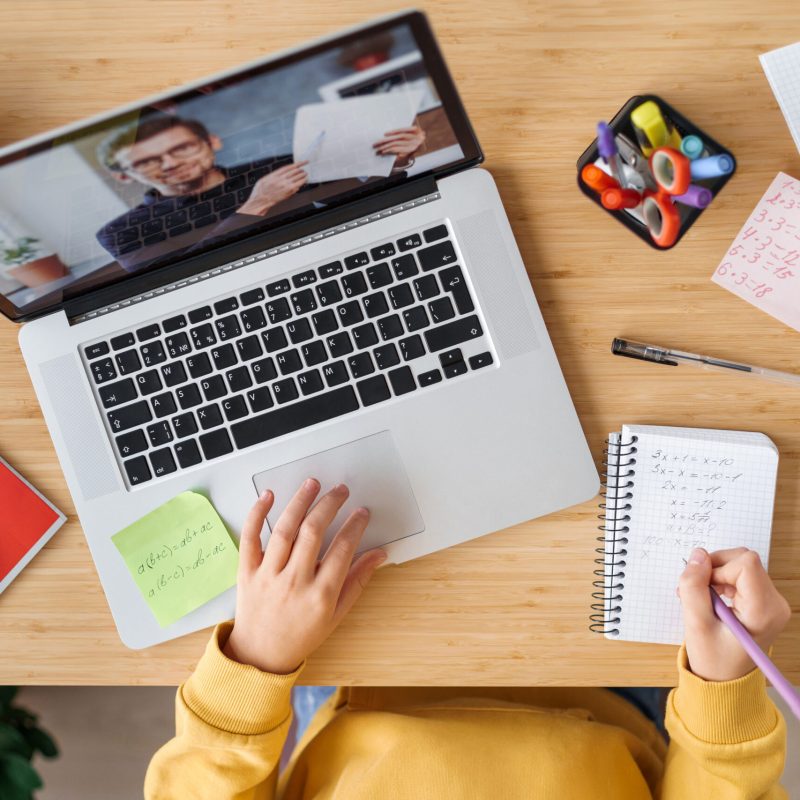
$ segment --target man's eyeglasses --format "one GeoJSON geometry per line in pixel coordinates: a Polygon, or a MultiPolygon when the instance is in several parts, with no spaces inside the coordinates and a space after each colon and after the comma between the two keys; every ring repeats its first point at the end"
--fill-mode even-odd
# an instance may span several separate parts
{"type": "Polygon", "coordinates": [[[167,156],[173,159],[184,160],[198,154],[207,143],[200,139],[196,139],[179,144],[160,154],[136,160],[130,165],[129,169],[142,173],[151,173],[155,172],[161,168],[162,160],[167,156]]]}

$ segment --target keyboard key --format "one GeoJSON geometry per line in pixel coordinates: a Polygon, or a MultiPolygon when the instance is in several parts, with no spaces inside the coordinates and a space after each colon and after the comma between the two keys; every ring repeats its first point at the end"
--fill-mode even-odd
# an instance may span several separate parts
{"type": "Polygon", "coordinates": [[[140,347],[141,356],[145,367],[151,367],[166,361],[167,356],[161,341],[158,340],[146,345],[140,347]]]}
{"type": "Polygon", "coordinates": [[[237,360],[233,345],[229,343],[220,347],[212,349],[211,354],[216,370],[223,370],[235,365],[237,360]]]}
{"type": "Polygon", "coordinates": [[[317,285],[316,290],[320,303],[324,307],[339,302],[343,296],[339,285],[337,281],[333,280],[317,285]]]}
{"type": "Polygon", "coordinates": [[[226,378],[231,392],[234,393],[250,388],[253,384],[249,371],[246,366],[241,366],[226,372],[226,378]]]}
{"type": "MultiPolygon", "coordinates": [[[[212,370],[210,359],[206,353],[199,353],[187,358],[186,362],[190,375],[194,378],[199,378],[210,373],[212,370]]],[[[167,368],[165,366],[162,370],[167,368]]]]}
{"type": "Polygon", "coordinates": [[[394,344],[390,342],[374,349],[373,353],[378,369],[383,370],[387,369],[396,365],[400,362],[400,358],[397,349],[394,344]]]}
{"type": "Polygon", "coordinates": [[[148,449],[148,443],[142,430],[135,430],[128,433],[120,435],[116,439],[117,448],[121,456],[125,458],[144,451],[148,449]]]}
{"type": "Polygon", "coordinates": [[[111,426],[111,430],[115,433],[121,433],[131,428],[137,428],[146,422],[150,422],[153,416],[150,410],[150,404],[145,400],[141,400],[137,403],[131,403],[131,405],[109,411],[106,415],[111,426]]]}
{"type": "Polygon", "coordinates": [[[236,346],[238,350],[240,360],[245,361],[255,358],[262,355],[263,351],[257,335],[255,334],[236,341],[236,346]]]}
{"type": "Polygon", "coordinates": [[[433,327],[424,333],[429,350],[433,352],[452,347],[474,338],[481,336],[483,332],[477,315],[460,318],[445,325],[433,327]]]}
{"type": "Polygon", "coordinates": [[[327,360],[327,354],[324,345],[322,341],[316,340],[303,345],[300,349],[304,360],[308,367],[315,366],[324,362],[327,360]]]}
{"type": "Polygon", "coordinates": [[[350,270],[360,267],[362,267],[369,263],[369,258],[366,252],[362,252],[349,256],[344,259],[345,266],[350,270]]]}
{"type": "Polygon", "coordinates": [[[240,299],[243,306],[253,305],[254,304],[264,300],[266,296],[262,288],[256,288],[245,292],[240,295],[240,299]]]}
{"type": "Polygon", "coordinates": [[[174,472],[177,468],[170,448],[164,448],[159,450],[154,451],[149,455],[153,470],[154,476],[159,477],[174,472]]]}
{"type": "Polygon", "coordinates": [[[291,287],[288,279],[284,279],[269,284],[266,286],[266,290],[269,297],[273,297],[289,291],[291,287]]]}
{"type": "Polygon", "coordinates": [[[288,302],[286,298],[279,298],[266,304],[267,315],[271,323],[275,325],[291,317],[292,313],[288,302]]]}
{"type": "Polygon", "coordinates": [[[149,371],[138,374],[135,379],[140,393],[144,396],[151,394],[162,389],[162,383],[157,370],[154,369],[149,371]]]}
{"type": "Polygon", "coordinates": [[[360,304],[356,299],[339,305],[336,310],[340,324],[344,327],[356,324],[363,321],[363,313],[360,304]]]}
{"type": "Polygon", "coordinates": [[[377,292],[363,298],[361,302],[366,311],[367,317],[371,319],[386,313],[390,310],[383,292],[377,292]]]}
{"type": "Polygon", "coordinates": [[[183,442],[179,443],[175,445],[175,454],[181,467],[185,469],[199,464],[203,459],[196,441],[192,439],[183,442]]]}
{"type": "Polygon", "coordinates": [[[214,311],[219,315],[226,314],[239,308],[239,303],[236,297],[232,297],[214,302],[214,311]]]}
{"type": "Polygon", "coordinates": [[[233,446],[227,431],[224,428],[204,434],[199,437],[199,442],[205,457],[208,460],[223,456],[233,451],[233,446]]]}
{"type": "Polygon", "coordinates": [[[379,261],[395,254],[395,246],[391,243],[387,243],[375,247],[370,250],[370,255],[374,261],[379,261]]]}
{"type": "Polygon", "coordinates": [[[285,347],[289,344],[284,331],[281,327],[264,331],[261,335],[264,346],[267,353],[272,353],[285,347]]]}
{"type": "Polygon", "coordinates": [[[182,315],[179,315],[165,320],[162,322],[162,326],[165,333],[171,333],[186,327],[187,323],[186,317],[182,315]]]}
{"type": "Polygon", "coordinates": [[[205,202],[194,205],[189,208],[189,217],[192,221],[201,219],[208,215],[211,211],[211,205],[209,202],[205,202]]]}
{"type": "Polygon", "coordinates": [[[105,342],[100,342],[83,348],[87,359],[94,359],[100,357],[109,353],[109,344],[105,342]]]}
{"type": "Polygon", "coordinates": [[[442,377],[441,372],[437,369],[436,369],[423,373],[418,376],[419,385],[423,387],[432,385],[441,381],[442,377]]]}
{"type": "Polygon", "coordinates": [[[413,254],[405,254],[390,261],[397,280],[404,280],[418,274],[419,270],[415,260],[413,254]]]}
{"type": "Polygon", "coordinates": [[[263,311],[259,305],[241,312],[241,317],[243,329],[248,332],[262,329],[267,326],[267,321],[263,311]]]}
{"type": "Polygon", "coordinates": [[[199,405],[202,401],[200,390],[196,384],[190,384],[176,390],[175,394],[180,405],[181,409],[185,410],[199,405]]]}
{"type": "Polygon", "coordinates": [[[201,381],[201,386],[204,395],[207,401],[215,400],[225,396],[227,393],[227,389],[221,375],[213,375],[201,381]]]}
{"type": "Polygon", "coordinates": [[[448,365],[449,366],[444,367],[444,373],[446,378],[451,378],[467,373],[467,366],[465,362],[461,361],[457,361],[448,365]]]}
{"type": "Polygon", "coordinates": [[[474,311],[474,304],[467,285],[460,267],[458,265],[442,270],[439,274],[439,278],[446,292],[450,292],[460,315],[474,311]]]}
{"type": "Polygon", "coordinates": [[[322,336],[338,328],[338,324],[334,310],[328,309],[311,315],[311,318],[317,335],[322,336]]]}
{"type": "Polygon", "coordinates": [[[218,405],[214,403],[204,407],[198,410],[197,414],[200,425],[203,430],[207,430],[223,423],[222,416],[218,405]]]}
{"type": "Polygon", "coordinates": [[[353,378],[357,379],[373,373],[375,369],[372,359],[369,353],[360,353],[348,358],[348,364],[353,378]]]}
{"type": "Polygon", "coordinates": [[[297,350],[291,349],[278,354],[275,359],[278,367],[282,375],[286,375],[301,370],[303,365],[297,350]]]}
{"type": "Polygon", "coordinates": [[[198,429],[193,412],[186,412],[172,418],[171,423],[177,437],[182,438],[197,433],[198,429]]]}
{"type": "Polygon", "coordinates": [[[414,332],[429,326],[430,322],[423,306],[416,306],[403,312],[403,316],[408,332],[414,332]]]}
{"type": "Polygon", "coordinates": [[[349,376],[344,361],[340,360],[326,365],[322,370],[326,381],[329,387],[333,387],[348,382],[349,376]]]}
{"type": "Polygon", "coordinates": [[[137,350],[128,350],[116,355],[116,360],[120,375],[127,375],[141,370],[141,362],[137,350]]]}
{"type": "Polygon", "coordinates": [[[279,405],[297,399],[299,395],[295,382],[293,378],[287,378],[273,383],[273,393],[279,405]]]}
{"type": "Polygon", "coordinates": [[[297,430],[332,419],[359,409],[355,392],[351,386],[344,386],[332,391],[316,395],[295,404],[246,419],[231,426],[232,435],[238,447],[248,447],[297,430]]]}
{"type": "Polygon", "coordinates": [[[327,338],[327,344],[332,358],[338,358],[353,352],[354,347],[347,331],[343,331],[327,338]]]}
{"type": "Polygon", "coordinates": [[[268,387],[264,386],[247,392],[247,397],[250,403],[251,409],[255,413],[265,410],[273,406],[274,402],[272,396],[268,387]]]}
{"type": "Polygon", "coordinates": [[[342,273],[343,267],[340,261],[335,261],[318,268],[319,277],[323,280],[342,273]]]}
{"type": "Polygon", "coordinates": [[[372,266],[365,271],[370,284],[373,289],[378,289],[383,287],[392,283],[393,279],[387,262],[383,262],[372,266]]]}
{"type": "Polygon", "coordinates": [[[253,363],[251,367],[256,382],[260,384],[273,379],[277,376],[277,371],[273,359],[269,357],[253,363]]]}
{"type": "Polygon", "coordinates": [[[206,306],[190,311],[188,315],[189,320],[193,325],[210,319],[213,315],[210,306],[206,306]]]}
{"type": "Polygon", "coordinates": [[[446,351],[439,354],[439,359],[442,367],[446,367],[454,363],[463,361],[463,355],[461,349],[457,348],[446,351]]]}
{"type": "Polygon", "coordinates": [[[417,389],[412,371],[408,366],[404,366],[387,373],[395,395],[399,396],[417,389]]]}
{"type": "Polygon", "coordinates": [[[133,381],[130,377],[115,383],[100,386],[98,392],[100,396],[103,407],[108,408],[118,406],[135,399],[137,395],[136,389],[133,381]]]}
{"type": "Polygon", "coordinates": [[[117,373],[111,358],[105,358],[91,363],[90,367],[96,384],[100,384],[104,383],[117,377],[117,373]]]}
{"type": "Polygon", "coordinates": [[[175,400],[171,392],[166,392],[159,395],[155,395],[151,400],[152,407],[156,418],[161,418],[173,414],[177,411],[175,400]]]}
{"type": "Polygon", "coordinates": [[[171,441],[173,437],[168,421],[161,421],[147,427],[146,431],[152,447],[159,446],[171,441]]]}
{"type": "Polygon", "coordinates": [[[367,284],[363,274],[360,272],[344,276],[341,280],[345,296],[350,297],[356,296],[362,294],[367,291],[367,284]]]}
{"type": "Polygon", "coordinates": [[[211,323],[206,323],[191,329],[190,333],[196,349],[202,349],[216,344],[216,337],[211,323]]]}
{"type": "Polygon", "coordinates": [[[114,351],[129,347],[135,344],[135,336],[131,333],[125,333],[114,337],[110,340],[111,346],[114,351]]]}
{"type": "Polygon", "coordinates": [[[141,328],[135,332],[140,343],[160,336],[161,330],[158,324],[154,323],[141,328]]]}
{"type": "Polygon", "coordinates": [[[385,378],[381,373],[375,376],[361,381],[356,384],[362,404],[368,406],[388,399],[391,395],[388,385],[385,378]]]}
{"type": "Polygon", "coordinates": [[[128,477],[129,483],[133,486],[150,480],[152,476],[147,460],[145,456],[139,456],[124,462],[124,466],[128,477]]]}
{"type": "Polygon", "coordinates": [[[417,298],[421,301],[427,300],[438,295],[440,291],[438,283],[434,274],[425,275],[413,281],[413,285],[417,298]]]}
{"type": "Polygon", "coordinates": [[[317,305],[312,289],[304,289],[289,296],[295,313],[299,315],[307,313],[316,309],[317,305]]]}
{"type": "Polygon", "coordinates": [[[247,416],[247,406],[243,397],[239,395],[227,399],[222,402],[222,408],[228,421],[233,421],[241,418],[247,416]]]}
{"type": "Polygon", "coordinates": [[[167,351],[172,358],[179,358],[191,352],[191,345],[188,337],[186,333],[180,332],[166,338],[165,343],[167,351]]]}
{"type": "Polygon", "coordinates": [[[310,323],[307,319],[301,318],[302,319],[287,323],[286,328],[290,340],[294,345],[308,340],[312,338],[313,334],[310,323]]]}
{"type": "Polygon", "coordinates": [[[375,327],[372,323],[368,323],[358,326],[352,329],[352,337],[355,344],[358,349],[362,349],[373,346],[378,343],[378,336],[375,327]]]}
{"type": "Polygon", "coordinates": [[[400,251],[405,251],[414,248],[419,247],[422,243],[420,235],[415,233],[398,240],[397,244],[400,251]]]}
{"type": "Polygon", "coordinates": [[[239,336],[241,332],[238,319],[236,315],[231,315],[215,320],[218,336],[220,341],[224,341],[239,336]]]}
{"type": "Polygon", "coordinates": [[[378,327],[381,338],[385,341],[402,335],[404,331],[399,315],[393,314],[378,320],[378,327]]]}
{"type": "Polygon", "coordinates": [[[451,241],[444,241],[430,247],[421,249],[416,252],[424,272],[454,263],[456,259],[456,254],[451,241]]]}
{"type": "Polygon", "coordinates": [[[400,350],[404,360],[409,361],[422,356],[425,354],[425,349],[422,341],[419,335],[415,335],[401,340],[399,343],[400,350]]]}
{"type": "Polygon", "coordinates": [[[324,388],[323,383],[318,370],[314,369],[298,375],[297,380],[301,393],[305,396],[320,391],[324,388]]]}
{"type": "Polygon", "coordinates": [[[316,274],[312,269],[295,275],[292,278],[292,283],[295,288],[299,288],[304,287],[316,282],[317,278],[316,274]]]}
{"type": "Polygon", "coordinates": [[[444,238],[448,236],[448,230],[446,225],[442,224],[426,230],[423,233],[425,240],[428,243],[444,238]]]}
{"type": "Polygon", "coordinates": [[[449,297],[445,296],[432,301],[428,305],[433,323],[439,323],[455,317],[455,311],[449,297]]]}
{"type": "Polygon", "coordinates": [[[488,351],[469,358],[469,365],[471,369],[476,370],[489,365],[493,364],[493,355],[488,351]]]}
{"type": "Polygon", "coordinates": [[[400,285],[391,287],[388,291],[389,299],[393,308],[398,309],[412,304],[414,300],[412,292],[410,288],[407,284],[402,284],[400,285]]]}
{"type": "Polygon", "coordinates": [[[168,387],[172,387],[178,385],[187,381],[187,375],[183,363],[178,362],[170,364],[167,364],[161,367],[164,384],[168,387]]]}

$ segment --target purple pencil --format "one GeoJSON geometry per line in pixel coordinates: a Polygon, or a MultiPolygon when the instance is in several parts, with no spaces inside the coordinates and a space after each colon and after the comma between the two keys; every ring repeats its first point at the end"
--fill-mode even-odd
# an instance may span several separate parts
{"type": "Polygon", "coordinates": [[[726,624],[758,668],[760,668],[780,696],[785,700],[793,714],[800,720],[800,697],[793,687],[754,640],[733,612],[725,603],[717,592],[711,587],[711,596],[714,610],[720,620],[726,624]]]}

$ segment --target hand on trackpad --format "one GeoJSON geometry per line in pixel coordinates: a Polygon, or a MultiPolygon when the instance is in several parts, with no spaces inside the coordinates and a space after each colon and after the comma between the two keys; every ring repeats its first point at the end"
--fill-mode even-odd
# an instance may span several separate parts
{"type": "Polygon", "coordinates": [[[261,472],[252,477],[258,494],[270,488],[275,494],[275,503],[267,519],[271,530],[281,511],[303,481],[310,476],[320,481],[322,493],[339,483],[345,483],[350,491],[349,497],[330,527],[323,543],[323,554],[333,536],[350,513],[360,505],[370,510],[370,523],[359,546],[358,553],[422,532],[424,525],[405,469],[389,432],[385,431],[261,472]]]}

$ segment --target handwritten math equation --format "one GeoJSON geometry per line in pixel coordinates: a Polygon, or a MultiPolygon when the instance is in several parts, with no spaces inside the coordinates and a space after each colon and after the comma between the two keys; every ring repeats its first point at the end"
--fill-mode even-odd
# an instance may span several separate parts
{"type": "Polygon", "coordinates": [[[158,574],[153,585],[148,590],[148,598],[154,598],[157,593],[168,589],[176,583],[184,579],[193,571],[202,570],[210,560],[226,551],[226,542],[219,542],[207,549],[199,548],[195,556],[184,562],[175,564],[171,570],[158,574]]]}

